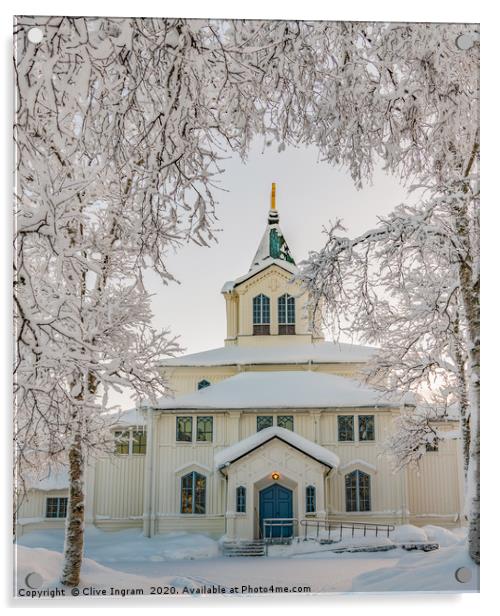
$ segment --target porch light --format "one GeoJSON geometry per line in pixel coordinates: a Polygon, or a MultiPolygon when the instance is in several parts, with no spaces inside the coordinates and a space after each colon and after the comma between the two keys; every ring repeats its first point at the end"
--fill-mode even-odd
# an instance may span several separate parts
{"type": "Polygon", "coordinates": [[[275,472],[272,473],[271,476],[273,480],[279,480],[280,478],[280,473],[275,471],[275,472]]]}

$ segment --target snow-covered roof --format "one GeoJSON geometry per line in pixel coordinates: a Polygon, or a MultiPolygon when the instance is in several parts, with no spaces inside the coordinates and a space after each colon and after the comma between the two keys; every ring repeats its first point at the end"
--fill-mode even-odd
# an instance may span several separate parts
{"type": "Polygon", "coordinates": [[[208,409],[307,408],[399,406],[401,402],[382,397],[381,393],[349,378],[310,371],[272,371],[270,372],[243,372],[197,391],[174,398],[161,398],[153,408],[160,409],[208,409]]]}
{"type": "Polygon", "coordinates": [[[303,343],[291,345],[283,345],[255,347],[232,345],[186,355],[179,357],[161,360],[159,366],[208,366],[282,364],[365,363],[373,356],[377,349],[373,347],[343,343],[326,342],[322,341],[315,343],[303,343]]]}
{"type": "Polygon", "coordinates": [[[453,403],[448,406],[446,410],[446,414],[448,419],[456,420],[460,419],[460,408],[458,403],[453,403]]]}
{"type": "Polygon", "coordinates": [[[26,478],[26,482],[29,488],[44,491],[51,491],[60,490],[68,488],[69,484],[68,471],[64,467],[58,470],[52,469],[48,471],[42,471],[37,475],[31,474],[26,478]]]}
{"type": "Polygon", "coordinates": [[[275,265],[282,268],[292,274],[296,274],[298,270],[297,266],[284,260],[268,257],[258,264],[252,266],[250,270],[245,274],[232,281],[227,281],[223,286],[220,293],[226,293],[245,281],[271,266],[275,265]]]}
{"type": "Polygon", "coordinates": [[[312,442],[296,433],[284,428],[273,426],[262,430],[242,440],[235,444],[216,453],[214,457],[214,463],[217,469],[227,465],[268,442],[276,438],[283,441],[331,468],[337,468],[340,461],[336,454],[317,444],[312,442]]]}
{"type": "Polygon", "coordinates": [[[111,419],[114,425],[140,426],[145,424],[144,412],[136,408],[132,408],[132,409],[116,411],[106,413],[106,416],[111,419]]]}
{"type": "Polygon", "coordinates": [[[238,285],[274,264],[295,275],[298,271],[283,233],[279,225],[279,215],[273,204],[269,211],[267,224],[263,235],[253,259],[248,273],[240,277],[235,280],[226,282],[223,287],[221,292],[224,293],[228,292],[238,285]]]}

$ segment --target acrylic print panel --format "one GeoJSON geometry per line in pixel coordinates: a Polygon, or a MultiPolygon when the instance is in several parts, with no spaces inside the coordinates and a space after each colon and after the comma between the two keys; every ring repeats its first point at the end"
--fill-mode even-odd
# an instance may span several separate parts
{"type": "Polygon", "coordinates": [[[479,588],[479,192],[478,82],[479,32],[476,24],[250,21],[198,19],[19,16],[14,22],[15,118],[15,594],[22,598],[153,595],[381,592],[476,592],[479,588]]]}

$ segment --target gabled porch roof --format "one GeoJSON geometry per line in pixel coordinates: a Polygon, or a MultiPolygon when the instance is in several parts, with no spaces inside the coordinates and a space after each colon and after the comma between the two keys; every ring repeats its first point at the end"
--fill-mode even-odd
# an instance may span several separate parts
{"type": "Polygon", "coordinates": [[[242,440],[237,443],[218,452],[214,457],[214,461],[216,468],[222,468],[227,466],[265,444],[274,439],[280,440],[320,463],[330,468],[338,468],[340,461],[336,454],[321,446],[287,429],[274,426],[262,430],[242,440]]]}

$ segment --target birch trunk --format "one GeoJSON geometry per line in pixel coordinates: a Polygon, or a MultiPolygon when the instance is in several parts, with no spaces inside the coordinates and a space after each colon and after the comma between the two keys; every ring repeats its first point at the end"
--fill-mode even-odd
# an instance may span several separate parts
{"type": "Polygon", "coordinates": [[[81,439],[81,435],[77,431],[69,451],[69,498],[65,534],[64,563],[61,581],[66,586],[78,586],[80,579],[80,573],[83,556],[84,530],[84,499],[83,482],[84,464],[81,439]]]}
{"type": "Polygon", "coordinates": [[[479,564],[480,546],[479,542],[480,534],[480,504],[479,500],[480,488],[479,483],[480,475],[480,324],[479,291],[480,287],[479,276],[476,271],[469,233],[469,222],[465,212],[460,208],[457,217],[457,235],[461,239],[465,256],[462,260],[459,271],[460,283],[466,324],[467,338],[469,407],[470,411],[470,454],[466,484],[467,508],[469,527],[468,539],[469,553],[474,562],[479,564]]]}
{"type": "Polygon", "coordinates": [[[469,554],[475,563],[480,564],[480,449],[479,426],[479,414],[476,414],[477,419],[473,417],[472,428],[471,450],[470,463],[467,483],[469,507],[469,519],[468,544],[469,554]]]}
{"type": "Polygon", "coordinates": [[[479,328],[479,299],[471,294],[469,300],[472,305],[468,308],[471,312],[469,358],[470,363],[469,376],[470,416],[470,431],[471,447],[466,487],[469,522],[468,547],[471,558],[478,564],[480,559],[480,363],[479,328]]]}
{"type": "Polygon", "coordinates": [[[458,383],[458,400],[460,415],[460,428],[462,440],[462,450],[463,456],[465,484],[467,485],[467,481],[471,448],[469,395],[467,383],[466,355],[458,318],[454,322],[453,330],[454,334],[453,350],[454,352],[454,361],[456,366],[458,383]]]}
{"type": "MultiPolygon", "coordinates": [[[[464,469],[466,478],[466,505],[468,517],[468,544],[469,554],[475,563],[479,564],[480,558],[480,296],[479,251],[478,240],[479,228],[474,229],[474,221],[478,222],[478,206],[472,203],[473,212],[469,214],[466,203],[462,200],[454,208],[456,233],[461,245],[461,256],[459,268],[459,282],[465,317],[468,369],[468,387],[470,422],[470,452],[467,465],[464,469]]],[[[479,139],[474,144],[463,177],[468,178],[479,155],[479,139]]],[[[467,194],[470,190],[468,183],[464,181],[463,192],[467,194]]]]}

